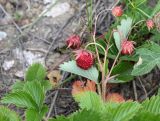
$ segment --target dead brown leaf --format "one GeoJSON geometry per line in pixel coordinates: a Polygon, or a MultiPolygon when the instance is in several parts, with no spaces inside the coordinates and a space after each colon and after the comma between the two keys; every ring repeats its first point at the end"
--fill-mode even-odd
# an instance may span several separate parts
{"type": "Polygon", "coordinates": [[[73,84],[72,89],[72,95],[74,95],[88,91],[96,92],[96,86],[95,82],[88,80],[87,81],[85,85],[85,82],[81,81],[77,80],[79,81],[75,81],[73,84]]]}
{"type": "Polygon", "coordinates": [[[52,70],[54,71],[50,71],[47,75],[47,78],[48,76],[50,83],[51,81],[52,86],[54,87],[58,85],[60,80],[62,77],[62,76],[59,70],[52,70]]]}

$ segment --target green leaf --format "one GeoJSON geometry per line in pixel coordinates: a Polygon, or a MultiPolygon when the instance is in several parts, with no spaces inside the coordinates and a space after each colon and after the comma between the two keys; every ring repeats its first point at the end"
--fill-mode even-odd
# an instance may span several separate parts
{"type": "Polygon", "coordinates": [[[43,105],[44,100],[45,96],[43,89],[40,83],[41,82],[35,81],[31,81],[33,82],[26,82],[26,84],[24,86],[24,91],[26,91],[32,98],[36,103],[39,108],[40,110],[43,105]]]}
{"type": "Polygon", "coordinates": [[[101,98],[97,93],[93,92],[83,92],[85,93],[81,93],[74,96],[75,99],[78,103],[79,101],[79,106],[83,109],[84,109],[91,110],[89,109],[100,111],[103,109],[103,102],[101,98]]]}
{"type": "Polygon", "coordinates": [[[33,109],[27,109],[26,112],[26,121],[42,121],[43,118],[47,111],[48,111],[48,107],[46,106],[45,105],[39,113],[37,110],[33,109]]]}
{"type": "Polygon", "coordinates": [[[150,72],[156,65],[159,66],[160,66],[160,52],[154,51],[156,50],[150,50],[145,48],[142,48],[138,49],[136,53],[141,56],[140,57],[140,58],[136,65],[135,64],[134,68],[132,72],[132,75],[137,76],[146,74],[150,72]]]}
{"type": "Polygon", "coordinates": [[[160,0],[159,0],[156,5],[153,9],[151,16],[154,16],[156,13],[160,11],[160,0]]]}
{"type": "Polygon", "coordinates": [[[4,97],[2,98],[1,102],[7,104],[14,104],[19,107],[30,108],[36,109],[35,108],[37,109],[37,105],[36,104],[30,95],[26,92],[22,90],[20,91],[12,92],[8,94],[4,97]]]}
{"type": "Polygon", "coordinates": [[[102,120],[101,117],[101,116],[98,112],[91,110],[80,110],[82,111],[78,111],[74,113],[68,117],[60,116],[55,119],[51,119],[48,121],[109,121],[107,119],[103,120],[105,119],[102,120]]]}
{"type": "Polygon", "coordinates": [[[52,86],[49,80],[44,80],[41,82],[41,86],[45,89],[43,90],[47,91],[52,89],[52,86]]]}
{"type": "Polygon", "coordinates": [[[39,112],[36,111],[38,110],[31,109],[27,109],[26,112],[26,121],[41,121],[41,118],[39,116],[39,112]]]}
{"type": "Polygon", "coordinates": [[[126,83],[132,80],[133,80],[133,76],[129,75],[119,75],[118,78],[115,78],[108,80],[108,83],[116,83],[114,84],[119,83],[126,83]]]}
{"type": "Polygon", "coordinates": [[[139,6],[145,3],[147,0],[134,0],[133,2],[134,6],[138,7],[139,6]]]}
{"type": "Polygon", "coordinates": [[[121,21],[121,25],[117,26],[117,28],[118,32],[114,32],[113,37],[114,35],[115,43],[116,45],[118,50],[122,49],[121,48],[121,41],[122,41],[127,38],[129,31],[131,30],[132,20],[131,18],[126,18],[128,19],[122,19],[121,21]]]}
{"type": "Polygon", "coordinates": [[[132,119],[138,112],[140,108],[140,104],[139,104],[135,102],[127,102],[123,103],[120,103],[122,104],[112,106],[112,108],[110,108],[109,113],[110,117],[109,117],[111,121],[130,121],[130,119],[132,119]]]}
{"type": "Polygon", "coordinates": [[[12,92],[20,90],[23,90],[24,84],[24,82],[19,80],[18,80],[11,86],[12,92]]]}
{"type": "Polygon", "coordinates": [[[91,69],[85,70],[84,70],[80,68],[77,66],[75,61],[73,59],[72,61],[66,62],[65,63],[60,65],[60,69],[64,71],[70,72],[71,73],[76,74],[89,79],[96,82],[97,84],[98,80],[98,70],[94,67],[89,68],[91,69]]]}
{"type": "Polygon", "coordinates": [[[111,80],[108,81],[111,83],[120,83],[123,82],[121,83],[128,82],[133,79],[133,75],[132,77],[131,72],[133,68],[133,64],[131,62],[127,61],[122,61],[114,67],[112,72],[112,76],[113,75],[119,74],[118,75],[115,79],[111,80]]]}
{"type": "Polygon", "coordinates": [[[1,106],[0,107],[0,121],[21,121],[20,117],[13,111],[12,111],[9,109],[5,107],[1,106]]]}
{"type": "MultiPolygon", "coordinates": [[[[101,118],[100,112],[99,114],[97,111],[89,110],[83,110],[79,112],[77,112],[77,113],[73,115],[73,121],[102,121],[101,118]]],[[[107,121],[106,119],[105,121],[107,121]]]]}
{"type": "Polygon", "coordinates": [[[28,81],[32,81],[36,80],[41,81],[45,79],[46,75],[46,70],[41,64],[37,63],[35,64],[34,64],[29,67],[27,72],[26,73],[25,80],[28,81]]]}
{"type": "MultiPolygon", "coordinates": [[[[107,43],[102,39],[100,39],[95,42],[100,45],[104,48],[106,48],[107,43]]],[[[93,52],[97,52],[96,51],[95,45],[92,45],[88,47],[88,51],[89,50],[93,52]]],[[[105,54],[102,48],[98,46],[97,45],[98,53],[104,55],[105,54]]]]}
{"type": "Polygon", "coordinates": [[[142,111],[144,112],[139,112],[138,115],[137,115],[130,121],[144,121],[145,118],[145,121],[160,121],[160,115],[156,115],[152,113],[148,112],[146,112],[142,111]]]}
{"type": "Polygon", "coordinates": [[[72,121],[74,120],[70,118],[70,119],[67,117],[63,116],[59,116],[57,117],[55,118],[57,119],[51,119],[48,121],[72,121]]]}
{"type": "Polygon", "coordinates": [[[160,96],[152,96],[150,100],[149,99],[145,100],[142,104],[144,110],[148,112],[150,112],[156,115],[159,114],[160,116],[160,96]]]}

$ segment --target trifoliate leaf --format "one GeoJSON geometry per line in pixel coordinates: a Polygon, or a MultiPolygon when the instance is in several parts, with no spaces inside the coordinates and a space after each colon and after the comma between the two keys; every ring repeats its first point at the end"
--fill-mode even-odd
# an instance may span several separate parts
{"type": "Polygon", "coordinates": [[[20,117],[15,113],[17,112],[12,111],[9,109],[5,107],[1,106],[0,107],[0,121],[21,121],[20,117]]]}
{"type": "Polygon", "coordinates": [[[98,70],[94,67],[93,66],[89,69],[88,70],[84,70],[80,68],[77,66],[75,61],[73,59],[72,61],[66,62],[65,63],[60,65],[60,70],[66,71],[71,73],[76,74],[89,79],[96,82],[97,84],[98,80],[98,70]]]}
{"type": "Polygon", "coordinates": [[[8,94],[4,97],[2,98],[1,102],[7,104],[13,104],[19,107],[26,108],[31,108],[35,109],[33,108],[37,109],[38,108],[35,102],[30,95],[26,92],[22,90],[20,91],[12,92],[8,94]]]}
{"type": "Polygon", "coordinates": [[[136,63],[133,69],[132,74],[132,75],[137,76],[143,75],[148,73],[156,66],[160,67],[160,52],[157,52],[153,50],[150,50],[146,48],[142,48],[138,49],[136,53],[141,56],[139,57],[141,58],[140,61],[137,62],[137,65],[136,63]]]}
{"type": "Polygon", "coordinates": [[[28,69],[26,73],[25,80],[28,81],[32,81],[36,80],[41,81],[45,79],[46,75],[46,70],[41,64],[37,63],[36,63],[32,65],[28,68],[28,69]]]}

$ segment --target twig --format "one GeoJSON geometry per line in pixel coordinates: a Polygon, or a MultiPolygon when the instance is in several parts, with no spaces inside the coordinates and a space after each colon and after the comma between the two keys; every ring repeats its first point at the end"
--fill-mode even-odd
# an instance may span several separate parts
{"type": "Polygon", "coordinates": [[[23,33],[19,26],[17,25],[10,14],[8,14],[8,12],[4,9],[2,5],[0,3],[0,8],[10,19],[11,17],[12,22],[17,29],[21,34],[23,33]]]}
{"type": "MultiPolygon", "coordinates": [[[[156,85],[154,88],[147,93],[147,97],[149,96],[155,91],[159,88],[159,85],[156,85]]],[[[145,98],[146,96],[142,96],[141,98],[140,96],[140,101],[144,101],[142,100],[147,99],[145,98]]]]}
{"type": "MultiPolygon", "coordinates": [[[[52,101],[49,111],[46,118],[44,119],[47,121],[48,121],[49,118],[51,114],[55,104],[58,94],[59,90],[57,90],[52,101]]],[[[62,75],[62,77],[60,81],[59,82],[60,84],[59,83],[59,87],[60,85],[61,84],[63,83],[61,83],[63,79],[64,79],[66,73],[64,72],[62,75]]]]}
{"type": "Polygon", "coordinates": [[[43,41],[48,44],[51,44],[51,42],[50,42],[45,39],[39,37],[31,33],[28,34],[31,35],[36,38],[43,41]]]}
{"type": "Polygon", "coordinates": [[[132,81],[133,86],[134,96],[135,96],[135,100],[138,101],[137,91],[136,87],[135,80],[132,81]]]}
{"type": "Polygon", "coordinates": [[[26,48],[26,50],[32,51],[36,51],[44,53],[47,53],[47,51],[43,49],[39,49],[31,48],[26,48]]]}
{"type": "Polygon", "coordinates": [[[140,77],[137,77],[137,78],[141,85],[145,94],[145,98],[147,98],[147,94],[148,95],[144,85],[143,84],[140,77]]]}
{"type": "Polygon", "coordinates": [[[46,60],[48,55],[51,50],[53,45],[55,42],[55,41],[58,37],[65,27],[66,26],[67,26],[70,21],[71,21],[74,16],[70,17],[70,19],[66,22],[64,23],[55,36],[52,41],[49,47],[45,56],[45,66],[46,64],[46,60]]]}
{"type": "Polygon", "coordinates": [[[46,121],[48,120],[51,114],[55,103],[58,95],[58,90],[57,90],[51,104],[47,117],[46,116],[46,121]]]}

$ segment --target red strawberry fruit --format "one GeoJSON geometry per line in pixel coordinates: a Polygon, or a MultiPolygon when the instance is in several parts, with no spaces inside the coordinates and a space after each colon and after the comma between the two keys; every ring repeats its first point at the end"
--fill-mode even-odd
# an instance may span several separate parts
{"type": "Polygon", "coordinates": [[[112,13],[115,17],[119,17],[122,16],[123,12],[122,8],[120,7],[122,6],[117,6],[112,9],[112,13]]]}
{"type": "Polygon", "coordinates": [[[77,35],[73,35],[69,37],[66,41],[66,42],[69,48],[70,47],[72,49],[79,49],[81,45],[81,41],[79,36],[77,35]]]}
{"type": "Polygon", "coordinates": [[[127,55],[131,55],[133,53],[134,49],[133,41],[123,40],[121,44],[121,54],[127,55]]]}
{"type": "Polygon", "coordinates": [[[91,52],[90,52],[86,50],[77,50],[76,52],[75,50],[76,56],[76,62],[77,66],[85,70],[89,69],[93,64],[94,62],[94,58],[91,52]]]}
{"type": "Polygon", "coordinates": [[[153,30],[154,24],[154,23],[152,19],[150,19],[146,21],[146,25],[147,25],[149,32],[152,28],[153,30]]]}

